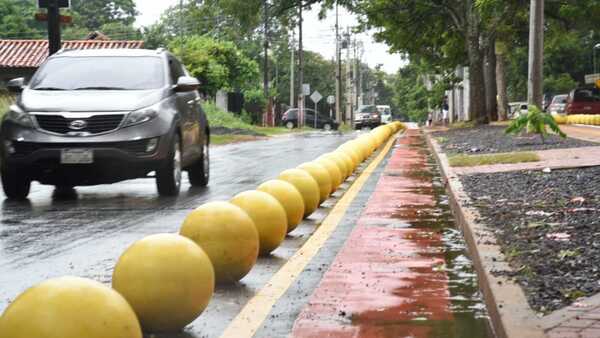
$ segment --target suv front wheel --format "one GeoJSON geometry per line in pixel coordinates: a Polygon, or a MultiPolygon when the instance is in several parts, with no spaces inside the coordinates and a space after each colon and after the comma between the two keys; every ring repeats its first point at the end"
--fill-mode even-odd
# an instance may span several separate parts
{"type": "Polygon", "coordinates": [[[180,190],[182,173],[181,164],[181,148],[179,135],[175,134],[172,143],[170,152],[166,163],[161,168],[156,171],[156,183],[159,195],[164,196],[177,196],[180,190]]]}
{"type": "Polygon", "coordinates": [[[209,140],[207,136],[203,145],[202,158],[198,159],[193,165],[189,167],[188,172],[188,176],[191,186],[200,186],[202,187],[207,185],[209,181],[209,169],[210,165],[209,148],[209,140]]]}
{"type": "Polygon", "coordinates": [[[18,200],[22,200],[26,199],[30,191],[31,181],[26,175],[27,174],[14,169],[8,168],[3,165],[1,169],[1,179],[5,195],[10,199],[18,200]]]}

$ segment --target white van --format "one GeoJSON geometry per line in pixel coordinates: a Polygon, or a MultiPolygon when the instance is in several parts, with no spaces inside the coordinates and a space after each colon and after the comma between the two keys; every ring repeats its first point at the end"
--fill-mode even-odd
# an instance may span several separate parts
{"type": "Polygon", "coordinates": [[[376,106],[381,116],[381,123],[384,124],[389,123],[392,121],[392,117],[391,108],[389,105],[378,105],[376,106]]]}

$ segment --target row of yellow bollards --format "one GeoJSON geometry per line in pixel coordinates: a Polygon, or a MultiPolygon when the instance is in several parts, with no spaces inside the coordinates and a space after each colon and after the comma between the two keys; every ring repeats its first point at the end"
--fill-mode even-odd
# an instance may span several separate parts
{"type": "Polygon", "coordinates": [[[581,114],[565,115],[553,114],[554,121],[558,124],[572,124],[595,125],[600,125],[600,115],[596,114],[581,114]]]}
{"type": "Polygon", "coordinates": [[[400,122],[394,122],[377,128],[340,146],[336,151],[322,155],[316,160],[282,172],[276,179],[265,182],[256,189],[239,193],[228,202],[209,202],[192,211],[183,222],[179,234],[157,234],[146,237],[134,243],[120,257],[113,272],[112,289],[92,280],[70,276],[51,279],[30,288],[16,298],[8,307],[0,318],[0,337],[25,338],[142,338],[142,332],[178,332],[202,313],[209,303],[216,283],[232,283],[240,280],[253,268],[259,255],[268,255],[284,241],[286,234],[294,230],[302,220],[312,214],[354,171],[366,159],[392,135],[404,127],[400,122]]]}

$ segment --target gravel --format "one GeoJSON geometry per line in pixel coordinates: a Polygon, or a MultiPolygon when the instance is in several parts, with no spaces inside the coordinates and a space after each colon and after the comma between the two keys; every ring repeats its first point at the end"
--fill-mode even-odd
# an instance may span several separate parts
{"type": "Polygon", "coordinates": [[[600,166],[575,169],[556,170],[546,174],[540,171],[526,171],[462,176],[461,180],[465,190],[472,200],[471,204],[478,210],[482,218],[478,220],[493,229],[504,253],[513,269],[512,272],[495,272],[514,277],[524,289],[531,307],[545,314],[570,304],[580,297],[587,296],[600,292],[600,226],[600,166]]]}
{"type": "Polygon", "coordinates": [[[598,146],[600,144],[571,138],[564,139],[554,135],[548,135],[542,145],[541,138],[537,135],[530,135],[526,134],[521,136],[504,134],[504,126],[479,126],[471,128],[451,129],[447,131],[434,133],[433,135],[438,141],[445,152],[450,153],[473,154],[492,153],[520,151],[543,150],[561,148],[567,148],[591,146],[598,146]]]}

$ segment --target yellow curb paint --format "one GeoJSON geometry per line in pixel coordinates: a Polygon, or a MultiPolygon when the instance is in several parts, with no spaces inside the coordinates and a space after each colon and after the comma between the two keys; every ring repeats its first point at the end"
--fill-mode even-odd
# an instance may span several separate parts
{"type": "Polygon", "coordinates": [[[228,338],[251,337],[256,333],[276,302],[286,291],[310,261],[317,253],[339,224],[349,206],[376,168],[382,161],[394,143],[397,135],[393,135],[383,149],[354,182],[314,233],[305,243],[280,269],[253,298],[251,298],[241,311],[232,321],[222,334],[220,338],[228,338]]]}

